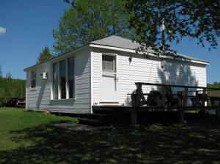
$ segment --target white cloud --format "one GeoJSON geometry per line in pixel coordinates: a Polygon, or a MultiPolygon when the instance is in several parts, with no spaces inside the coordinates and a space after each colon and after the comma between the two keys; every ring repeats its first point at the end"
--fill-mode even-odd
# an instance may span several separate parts
{"type": "Polygon", "coordinates": [[[6,28],[0,26],[0,35],[6,33],[6,28]]]}

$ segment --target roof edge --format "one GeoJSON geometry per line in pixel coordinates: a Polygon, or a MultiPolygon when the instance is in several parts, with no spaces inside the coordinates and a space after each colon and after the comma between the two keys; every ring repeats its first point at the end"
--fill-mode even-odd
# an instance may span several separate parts
{"type": "MultiPolygon", "coordinates": [[[[161,56],[163,55],[158,56],[151,54],[151,57],[159,58],[168,59],[176,60],[181,61],[189,62],[198,64],[207,65],[210,63],[208,61],[204,61],[199,59],[192,58],[189,56],[188,56],[183,55],[179,54],[178,53],[176,57],[166,56],[161,56]]],[[[129,49],[123,48],[112,46],[107,45],[103,45],[91,43],[90,42],[89,46],[95,48],[107,49],[112,50],[120,51],[125,52],[134,53],[138,54],[134,49],[129,49]]],[[[151,53],[153,52],[149,52],[147,53],[151,53]]],[[[142,53],[139,53],[140,54],[142,54],[142,53]]],[[[145,53],[143,52],[143,54],[145,53]]]]}
{"type": "Polygon", "coordinates": [[[25,68],[24,71],[26,72],[31,69],[35,69],[34,68],[46,63],[56,60],[59,60],[60,58],[64,58],[64,57],[72,54],[82,50],[89,47],[88,45],[84,46],[83,46],[71,51],[66,52],[60,55],[56,56],[49,60],[42,63],[38,63],[29,67],[25,68]]]}

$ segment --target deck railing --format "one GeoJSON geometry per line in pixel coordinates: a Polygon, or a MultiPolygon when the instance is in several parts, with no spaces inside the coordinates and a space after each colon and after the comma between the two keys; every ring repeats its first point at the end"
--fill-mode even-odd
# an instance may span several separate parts
{"type": "Polygon", "coordinates": [[[214,88],[196,86],[174,85],[164,84],[150,83],[146,83],[136,82],[135,85],[136,85],[136,89],[134,93],[132,95],[132,106],[135,107],[139,107],[143,105],[158,107],[162,106],[163,107],[171,107],[169,108],[180,107],[211,107],[220,106],[220,95],[218,96],[213,96],[209,95],[209,91],[215,90],[216,91],[220,91],[220,89],[214,88]],[[150,92],[146,93],[143,92],[143,86],[155,86],[158,88],[150,90],[150,92]],[[156,98],[158,102],[155,102],[154,106],[151,101],[151,98],[156,98]],[[191,105],[187,102],[191,101],[191,105]]]}
{"type": "Polygon", "coordinates": [[[165,84],[149,83],[135,82],[136,88],[137,89],[133,92],[131,96],[133,109],[131,113],[131,114],[133,121],[134,125],[136,121],[136,112],[142,108],[144,108],[150,110],[175,110],[180,112],[180,120],[184,122],[184,111],[187,110],[198,110],[202,112],[205,112],[205,110],[212,109],[220,109],[220,95],[214,96],[210,95],[209,92],[212,91],[220,91],[220,89],[205,87],[196,86],[174,85],[165,84]],[[146,93],[143,92],[143,86],[147,86],[150,91],[146,93]],[[154,89],[149,89],[149,87],[154,87],[154,89]]]}

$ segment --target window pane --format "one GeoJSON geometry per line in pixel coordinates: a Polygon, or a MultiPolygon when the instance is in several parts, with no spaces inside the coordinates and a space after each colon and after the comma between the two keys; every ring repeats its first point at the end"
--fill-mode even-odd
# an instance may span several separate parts
{"type": "Polygon", "coordinates": [[[102,67],[103,71],[111,72],[115,72],[116,71],[115,60],[115,56],[105,55],[103,55],[102,58],[102,67]]]}
{"type": "Polygon", "coordinates": [[[32,71],[31,74],[31,88],[35,88],[36,86],[36,72],[32,71]]]}
{"type": "Polygon", "coordinates": [[[74,98],[75,91],[74,84],[75,86],[74,81],[74,57],[70,58],[68,60],[68,84],[69,98],[74,98]]]}
{"type": "Polygon", "coordinates": [[[64,60],[60,62],[60,85],[61,95],[61,99],[62,99],[66,98],[66,61],[64,60]]]}
{"type": "Polygon", "coordinates": [[[58,99],[58,63],[54,63],[56,64],[53,64],[53,99],[58,99]]]}

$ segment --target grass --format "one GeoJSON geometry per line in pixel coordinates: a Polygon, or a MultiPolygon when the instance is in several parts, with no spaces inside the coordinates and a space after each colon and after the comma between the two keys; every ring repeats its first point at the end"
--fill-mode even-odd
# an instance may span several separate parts
{"type": "MultiPolygon", "coordinates": [[[[69,163],[113,163],[150,163],[154,164],[161,163],[176,163],[180,164],[184,163],[220,163],[220,123],[219,119],[213,116],[188,120],[188,124],[169,124],[165,125],[159,124],[151,124],[147,126],[142,126],[134,128],[124,127],[110,127],[93,129],[93,130],[66,129],[52,125],[53,123],[61,121],[75,121],[69,118],[53,116],[52,115],[32,112],[28,112],[13,110],[0,110],[1,119],[5,119],[6,123],[1,120],[0,127],[4,128],[4,132],[8,139],[4,138],[10,144],[3,149],[2,147],[5,143],[0,143],[0,163],[11,163],[9,164],[22,163],[44,164],[53,163],[60,163],[64,164],[69,163]]],[[[2,140],[3,135],[1,135],[0,140],[2,140]]]]}
{"type": "Polygon", "coordinates": [[[14,108],[0,108],[0,151],[5,150],[10,150],[15,149],[19,147],[25,147],[30,146],[34,144],[31,140],[27,139],[19,141],[20,142],[14,141],[13,142],[12,138],[24,135],[25,134],[20,134],[12,133],[16,131],[21,131],[25,129],[39,127],[37,126],[48,124],[53,122],[66,121],[76,121],[76,119],[68,117],[59,117],[57,116],[44,113],[34,112],[29,112],[25,110],[14,108]]]}

